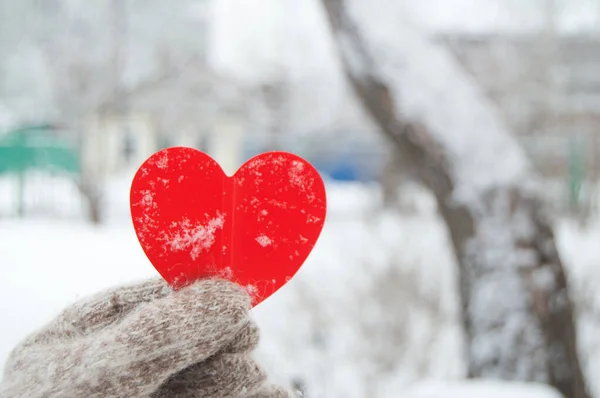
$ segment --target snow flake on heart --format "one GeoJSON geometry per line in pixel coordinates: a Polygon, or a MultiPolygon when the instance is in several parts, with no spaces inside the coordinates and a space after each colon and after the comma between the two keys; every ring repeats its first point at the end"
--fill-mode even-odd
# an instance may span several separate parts
{"type": "Polygon", "coordinates": [[[207,251],[212,247],[216,240],[215,236],[218,230],[222,230],[225,222],[226,213],[217,212],[216,216],[212,217],[206,222],[199,225],[186,218],[176,222],[172,222],[167,231],[163,232],[160,239],[164,244],[163,248],[165,252],[173,252],[188,251],[192,260],[196,260],[202,252],[207,251]]]}
{"type": "Polygon", "coordinates": [[[272,243],[273,245],[273,240],[269,237],[263,234],[254,239],[263,247],[266,247],[271,245],[272,243]]]}
{"type": "Polygon", "coordinates": [[[157,204],[154,201],[154,192],[150,190],[145,190],[141,192],[142,196],[141,201],[140,199],[139,205],[143,206],[147,208],[157,208],[157,204]]]}

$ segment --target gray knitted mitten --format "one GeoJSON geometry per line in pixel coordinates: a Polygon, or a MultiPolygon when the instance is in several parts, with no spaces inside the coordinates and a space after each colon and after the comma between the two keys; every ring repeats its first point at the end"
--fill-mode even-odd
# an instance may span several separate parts
{"type": "Polygon", "coordinates": [[[249,356],[258,342],[258,328],[249,318],[250,298],[242,288],[230,282],[212,279],[202,281],[175,292],[162,280],[150,281],[105,292],[71,306],[45,328],[29,337],[14,350],[6,364],[4,378],[0,387],[0,398],[171,398],[175,397],[232,398],[289,398],[288,393],[267,383],[265,374],[249,356]]]}

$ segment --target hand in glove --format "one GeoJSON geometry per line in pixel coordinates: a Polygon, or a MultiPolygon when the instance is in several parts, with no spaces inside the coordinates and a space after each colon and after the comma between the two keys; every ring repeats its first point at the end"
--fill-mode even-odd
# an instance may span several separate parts
{"type": "Polygon", "coordinates": [[[44,329],[29,337],[14,350],[6,364],[4,378],[0,388],[0,397],[5,398],[139,398],[193,397],[214,398],[278,398],[289,397],[287,392],[267,384],[266,376],[249,355],[258,342],[258,329],[249,318],[250,299],[245,290],[230,282],[209,278],[175,292],[162,279],[110,290],[78,303],[67,309],[44,329]]]}

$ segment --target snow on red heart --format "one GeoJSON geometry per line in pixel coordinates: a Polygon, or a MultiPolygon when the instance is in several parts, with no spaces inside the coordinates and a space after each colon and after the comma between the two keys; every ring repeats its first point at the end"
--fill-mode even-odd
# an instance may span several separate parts
{"type": "Polygon", "coordinates": [[[175,288],[180,288],[201,278],[212,277],[226,278],[245,287],[253,298],[254,306],[271,295],[292,278],[311,252],[322,230],[326,214],[326,195],[323,181],[314,167],[301,157],[285,152],[270,152],[261,154],[249,160],[231,177],[227,176],[215,160],[198,150],[184,147],[174,147],[159,151],[146,160],[136,173],[131,186],[130,205],[134,228],[144,252],[162,277],[175,288]]]}

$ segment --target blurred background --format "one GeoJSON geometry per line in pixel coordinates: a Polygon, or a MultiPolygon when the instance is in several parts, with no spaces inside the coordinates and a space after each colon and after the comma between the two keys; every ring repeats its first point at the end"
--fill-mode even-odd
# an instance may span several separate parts
{"type": "MultiPolygon", "coordinates": [[[[316,0],[86,0],[0,0],[0,364],[15,344],[73,300],[114,284],[156,275],[137,243],[129,215],[129,186],[136,169],[153,151],[180,144],[208,152],[230,173],[256,153],[277,149],[293,152],[312,162],[327,182],[329,213],[323,235],[296,279],[254,311],[263,335],[258,355],[276,381],[291,386],[303,397],[434,397],[467,396],[558,397],[550,387],[493,382],[474,385],[462,380],[472,375],[460,290],[460,269],[444,217],[440,215],[435,194],[398,148],[381,132],[348,80],[349,63],[340,61],[340,40],[334,39],[324,2],[316,0]]],[[[384,11],[398,20],[374,34],[389,46],[371,48],[374,62],[396,51],[421,57],[425,47],[408,48],[403,29],[449,59],[485,106],[534,168],[568,282],[580,364],[591,395],[600,397],[600,213],[600,0],[435,0],[380,2],[347,1],[364,21],[384,11]]],[[[398,97],[403,99],[422,96],[420,85],[458,83],[433,64],[398,97]]],[[[481,130],[476,142],[484,141],[487,127],[465,114],[452,116],[481,130]]],[[[541,377],[492,377],[557,386],[541,377]]],[[[445,100],[428,99],[430,105],[443,116],[445,100]]],[[[462,101],[450,85],[444,95],[451,101],[462,101]]]]}

